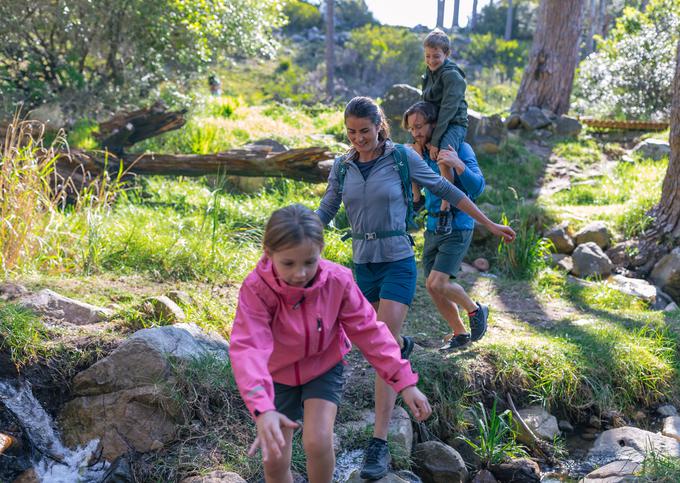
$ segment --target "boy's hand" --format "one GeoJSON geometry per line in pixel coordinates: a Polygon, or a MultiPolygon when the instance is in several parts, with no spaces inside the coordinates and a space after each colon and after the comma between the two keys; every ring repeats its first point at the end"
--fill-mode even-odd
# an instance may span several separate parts
{"type": "Polygon", "coordinates": [[[256,420],[257,430],[257,436],[255,440],[248,451],[248,456],[253,456],[259,447],[262,451],[263,461],[268,461],[271,459],[277,459],[282,456],[286,442],[281,428],[297,428],[298,424],[280,413],[272,410],[263,413],[258,416],[256,420]]]}
{"type": "Polygon", "coordinates": [[[516,234],[512,228],[508,226],[494,223],[489,228],[490,232],[494,235],[503,238],[504,241],[509,243],[515,240],[516,234]]]}
{"type": "Polygon", "coordinates": [[[432,412],[430,405],[426,396],[415,386],[409,386],[401,391],[402,398],[409,408],[417,421],[422,422],[430,416],[432,412]]]}
{"type": "Polygon", "coordinates": [[[434,160],[438,160],[437,159],[439,152],[439,148],[438,148],[435,146],[430,145],[429,148],[430,159],[434,160]]]}

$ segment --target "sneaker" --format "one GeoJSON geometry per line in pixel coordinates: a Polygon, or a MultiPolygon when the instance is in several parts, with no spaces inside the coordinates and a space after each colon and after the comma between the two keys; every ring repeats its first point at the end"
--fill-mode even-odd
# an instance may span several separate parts
{"type": "Polygon", "coordinates": [[[413,337],[406,336],[402,336],[404,346],[401,349],[401,355],[402,359],[406,359],[408,360],[414,348],[415,344],[412,338],[413,337]]]}
{"type": "Polygon", "coordinates": [[[470,334],[460,334],[453,337],[443,346],[438,350],[441,352],[447,353],[455,351],[463,348],[470,344],[471,340],[470,334]]]}
{"type": "Polygon", "coordinates": [[[477,303],[478,309],[470,319],[471,338],[472,342],[477,341],[483,337],[487,329],[487,322],[489,311],[488,306],[477,303]]]}
{"type": "Polygon", "coordinates": [[[388,474],[391,458],[386,441],[375,438],[373,438],[369,444],[365,452],[360,473],[361,478],[369,480],[377,480],[382,478],[388,474]]]}
{"type": "Polygon", "coordinates": [[[435,234],[441,234],[446,235],[452,233],[452,215],[450,209],[445,211],[440,211],[438,215],[436,228],[435,229],[435,234]]]}

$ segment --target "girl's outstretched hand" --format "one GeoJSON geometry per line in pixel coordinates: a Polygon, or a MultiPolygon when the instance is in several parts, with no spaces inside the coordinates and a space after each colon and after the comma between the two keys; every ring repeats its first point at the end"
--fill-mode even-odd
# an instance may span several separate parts
{"type": "Polygon", "coordinates": [[[259,415],[256,420],[257,430],[257,436],[250,448],[248,452],[248,456],[253,456],[259,447],[262,451],[263,462],[282,457],[286,442],[281,428],[297,428],[298,424],[279,412],[273,411],[268,411],[259,415]]]}
{"type": "Polygon", "coordinates": [[[508,226],[494,223],[489,229],[493,235],[501,237],[504,241],[509,243],[515,240],[516,234],[512,228],[508,226]]]}
{"type": "Polygon", "coordinates": [[[401,391],[402,398],[409,408],[417,421],[421,422],[427,419],[431,415],[432,410],[426,396],[415,386],[409,386],[401,391]]]}

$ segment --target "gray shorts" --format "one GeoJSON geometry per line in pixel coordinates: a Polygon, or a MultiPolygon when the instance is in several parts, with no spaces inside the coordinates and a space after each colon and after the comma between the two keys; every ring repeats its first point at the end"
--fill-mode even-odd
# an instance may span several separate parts
{"type": "Polygon", "coordinates": [[[424,234],[424,243],[422,264],[423,264],[425,280],[432,270],[447,273],[454,278],[458,272],[472,240],[473,230],[455,230],[450,233],[445,235],[436,233],[426,230],[424,234]]]}
{"type": "Polygon", "coordinates": [[[275,399],[274,403],[277,411],[283,414],[293,421],[301,419],[303,415],[303,409],[304,401],[311,398],[321,399],[332,402],[338,406],[341,400],[343,385],[343,377],[344,365],[342,361],[325,373],[306,383],[298,386],[291,386],[274,382],[275,399]]]}

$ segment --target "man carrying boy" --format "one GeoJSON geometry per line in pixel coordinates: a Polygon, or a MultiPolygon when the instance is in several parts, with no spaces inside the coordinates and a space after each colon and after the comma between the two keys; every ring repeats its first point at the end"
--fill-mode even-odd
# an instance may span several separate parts
{"type": "MultiPolygon", "coordinates": [[[[462,286],[449,280],[456,276],[471,242],[475,221],[463,212],[456,210],[448,233],[437,233],[438,219],[431,214],[439,208],[441,199],[426,189],[426,200],[425,207],[428,212],[422,261],[427,289],[437,308],[452,330],[452,337],[440,350],[444,352],[450,352],[464,347],[482,337],[487,329],[488,307],[473,301],[462,286]],[[470,334],[466,330],[459,313],[458,304],[468,313],[470,324],[470,334]]],[[[437,161],[433,161],[429,155],[430,142],[437,125],[436,108],[433,104],[420,101],[408,108],[403,117],[403,125],[411,134],[414,140],[413,149],[420,154],[434,172],[453,170],[454,176],[453,184],[463,191],[472,199],[478,197],[484,189],[485,182],[473,151],[469,144],[462,142],[458,151],[446,149],[439,152],[437,161]]]]}
{"type": "MultiPolygon", "coordinates": [[[[423,43],[424,47],[425,61],[427,66],[422,85],[422,99],[435,105],[438,110],[438,121],[431,138],[429,152],[430,158],[436,161],[441,150],[450,149],[457,152],[466,135],[468,123],[467,106],[465,99],[466,84],[464,72],[452,61],[448,57],[450,53],[450,42],[448,37],[442,30],[436,29],[427,35],[423,43]]],[[[436,229],[436,234],[447,234],[451,232],[453,214],[448,202],[442,199],[440,207],[434,213],[439,214],[436,229]]],[[[441,175],[448,180],[453,183],[454,179],[451,169],[443,169],[441,175]]],[[[420,196],[420,188],[416,185],[414,189],[414,203],[418,203],[420,196]]]]}

